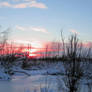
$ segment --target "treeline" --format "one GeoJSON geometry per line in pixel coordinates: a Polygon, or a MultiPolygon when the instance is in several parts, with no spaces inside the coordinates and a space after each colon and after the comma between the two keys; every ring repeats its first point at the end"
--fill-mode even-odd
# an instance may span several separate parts
{"type": "Polygon", "coordinates": [[[84,60],[82,61],[86,60],[84,61],[88,60],[92,60],[92,46],[86,47],[85,47],[83,42],[80,42],[80,41],[77,36],[76,34],[71,35],[66,43],[66,41],[65,41],[66,39],[65,40],[61,31],[61,41],[59,42],[52,42],[48,44],[43,48],[39,48],[39,51],[38,49],[38,48],[35,48],[31,47],[31,44],[26,45],[26,46],[23,44],[16,44],[13,42],[9,43],[8,41],[10,29],[5,29],[7,30],[2,31],[4,30],[1,30],[0,35],[0,55],[2,56],[9,55],[22,56],[20,57],[24,56],[26,57],[30,54],[35,54],[37,58],[37,59],[42,60],[63,60],[63,61],[67,60],[71,60],[71,58],[76,57],[76,60],[84,60]],[[33,49],[37,49],[38,50],[38,52],[31,53],[32,48],[33,49]]]}

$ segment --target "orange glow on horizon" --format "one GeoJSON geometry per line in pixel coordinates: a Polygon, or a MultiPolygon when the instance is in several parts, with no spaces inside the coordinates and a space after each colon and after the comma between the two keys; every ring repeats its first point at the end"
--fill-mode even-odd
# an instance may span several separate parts
{"type": "Polygon", "coordinates": [[[28,53],[28,56],[31,57],[37,57],[39,55],[35,53],[39,52],[39,49],[43,47],[41,43],[39,42],[33,42],[32,41],[31,46],[30,48],[25,48],[21,51],[24,52],[28,53]]]}

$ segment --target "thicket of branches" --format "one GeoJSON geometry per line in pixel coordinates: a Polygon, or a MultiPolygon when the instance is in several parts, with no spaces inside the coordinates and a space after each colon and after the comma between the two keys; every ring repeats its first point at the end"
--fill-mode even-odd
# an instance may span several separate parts
{"type": "Polygon", "coordinates": [[[65,76],[66,74],[64,81],[66,86],[68,87],[69,91],[70,92],[79,92],[80,82],[81,78],[84,77],[85,73],[84,75],[85,70],[84,67],[86,65],[88,66],[90,60],[91,62],[91,48],[87,48],[83,47],[83,44],[79,42],[79,40],[76,34],[70,36],[69,41],[68,39],[68,43],[65,43],[65,41],[63,37],[62,32],[61,34],[63,46],[63,51],[64,49],[63,54],[63,58],[67,58],[67,61],[63,63],[65,70],[65,76]],[[86,48],[86,52],[85,54],[85,50],[86,48]]]}
{"type": "MultiPolygon", "coordinates": [[[[13,75],[12,67],[14,62],[12,62],[16,59],[15,58],[13,54],[11,55],[5,55],[5,48],[6,48],[8,44],[7,39],[8,41],[8,37],[10,30],[9,28],[5,30],[4,31],[1,27],[0,30],[0,67],[3,67],[5,72],[6,73],[11,75],[12,73],[13,75]]],[[[7,50],[8,52],[8,47],[7,50]]]]}

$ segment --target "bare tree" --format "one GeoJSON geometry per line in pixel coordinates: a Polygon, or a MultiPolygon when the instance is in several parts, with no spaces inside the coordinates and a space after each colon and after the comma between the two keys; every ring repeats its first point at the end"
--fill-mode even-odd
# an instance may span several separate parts
{"type": "Polygon", "coordinates": [[[4,54],[5,48],[5,47],[7,44],[8,36],[10,29],[9,27],[8,29],[4,30],[0,30],[0,50],[1,54],[4,54]]]}
{"type": "Polygon", "coordinates": [[[71,35],[71,37],[69,39],[69,43],[65,44],[64,42],[63,44],[64,48],[63,46],[65,52],[64,53],[64,54],[67,58],[67,60],[64,64],[65,72],[66,76],[65,79],[65,83],[69,90],[69,92],[77,92],[79,87],[79,81],[83,75],[83,70],[81,62],[77,61],[78,55],[79,52],[77,51],[79,50],[78,47],[78,39],[76,33],[75,35],[71,35]]]}
{"type": "Polygon", "coordinates": [[[45,57],[46,59],[48,56],[48,45],[46,45],[45,57]]]}
{"type": "Polygon", "coordinates": [[[0,62],[0,67],[1,65],[4,69],[5,73],[10,74],[12,74],[12,69],[11,69],[13,65],[13,60],[14,62],[15,57],[11,55],[6,55],[7,53],[6,54],[7,49],[6,51],[7,47],[7,42],[10,29],[9,27],[8,29],[4,30],[0,30],[0,55],[1,53],[0,62]]]}
{"type": "Polygon", "coordinates": [[[63,52],[62,57],[65,57],[65,40],[63,36],[63,31],[61,31],[61,35],[62,45],[63,52]]]}

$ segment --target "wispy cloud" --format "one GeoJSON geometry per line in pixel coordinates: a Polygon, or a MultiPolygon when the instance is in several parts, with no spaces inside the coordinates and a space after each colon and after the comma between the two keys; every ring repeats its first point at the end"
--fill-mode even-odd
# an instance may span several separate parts
{"type": "MultiPolygon", "coordinates": [[[[15,8],[32,8],[32,7],[36,8],[47,9],[47,7],[44,3],[38,2],[35,0],[24,0],[25,2],[24,3],[20,3],[14,4],[7,2],[0,2],[0,8],[4,7],[15,8]]],[[[19,0],[13,0],[16,1],[21,1],[19,0]]]]}
{"type": "Polygon", "coordinates": [[[36,0],[10,0],[12,1],[19,2],[20,1],[24,1],[28,2],[33,1],[38,1],[36,0]]]}
{"type": "Polygon", "coordinates": [[[35,31],[39,32],[48,33],[47,29],[40,27],[31,27],[32,30],[35,31]]]}
{"type": "Polygon", "coordinates": [[[41,3],[37,3],[36,1],[32,1],[32,3],[28,6],[30,7],[41,8],[46,9],[47,7],[45,4],[41,3]]]}
{"type": "Polygon", "coordinates": [[[12,0],[10,1],[14,1],[17,2],[21,0],[12,0]]]}
{"type": "Polygon", "coordinates": [[[30,41],[19,40],[15,40],[12,42],[17,43],[21,43],[26,44],[30,44],[30,41]]]}
{"type": "Polygon", "coordinates": [[[40,27],[25,27],[17,25],[16,28],[17,30],[24,31],[33,31],[37,32],[48,33],[48,30],[46,28],[40,27]]]}
{"type": "Polygon", "coordinates": [[[78,30],[72,29],[71,28],[70,32],[76,34],[81,34],[78,32],[76,31],[78,30]]]}
{"type": "Polygon", "coordinates": [[[18,30],[25,31],[27,28],[20,26],[16,25],[16,29],[18,30]]]}
{"type": "Polygon", "coordinates": [[[36,0],[23,0],[28,2],[33,1],[38,1],[36,0]]]}
{"type": "Polygon", "coordinates": [[[12,7],[10,6],[12,5],[7,2],[0,2],[0,7],[12,7]]]}

